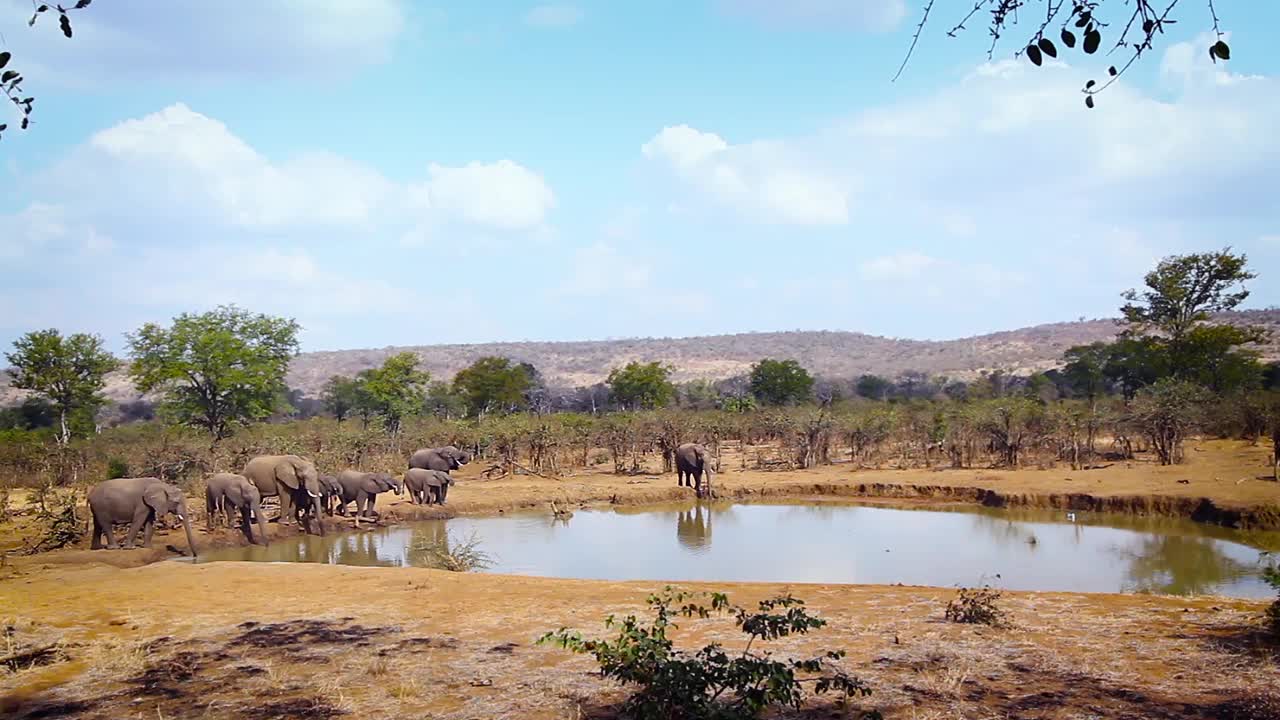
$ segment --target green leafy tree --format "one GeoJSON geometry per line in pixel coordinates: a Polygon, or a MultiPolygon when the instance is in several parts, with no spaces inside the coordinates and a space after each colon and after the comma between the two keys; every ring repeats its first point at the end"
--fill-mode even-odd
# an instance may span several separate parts
{"type": "Polygon", "coordinates": [[[814,380],[810,373],[796,361],[791,359],[785,360],[763,359],[752,366],[750,373],[750,390],[753,396],[764,405],[791,405],[809,400],[813,392],[814,380]]]}
{"type": "Polygon", "coordinates": [[[31,391],[48,402],[58,417],[57,442],[64,446],[69,442],[76,428],[92,428],[94,412],[105,402],[100,393],[105,383],[105,375],[119,366],[119,361],[103,348],[102,339],[95,335],[77,333],[65,337],[56,329],[29,332],[14,342],[14,351],[6,354],[6,359],[13,367],[13,387],[31,391]]]}
{"type": "Polygon", "coordinates": [[[1247,299],[1249,292],[1243,288],[1243,283],[1257,276],[1247,270],[1247,256],[1232,254],[1228,248],[1218,252],[1173,256],[1163,259],[1144,279],[1146,289],[1140,292],[1132,289],[1122,294],[1128,302],[1120,308],[1126,320],[1144,331],[1159,330],[1175,345],[1181,342],[1187,333],[1213,313],[1231,310],[1247,299]]]}
{"type": "Polygon", "coordinates": [[[1170,373],[1170,362],[1167,350],[1158,337],[1122,336],[1109,346],[1109,354],[1103,369],[1103,374],[1119,387],[1126,400],[1131,400],[1141,388],[1148,386],[1170,373]]]}
{"type": "Polygon", "coordinates": [[[1149,439],[1161,465],[1179,464],[1183,457],[1183,442],[1186,436],[1200,425],[1203,420],[1206,407],[1212,398],[1204,388],[1196,384],[1165,377],[1139,393],[1130,409],[1128,421],[1149,439]]]}
{"type": "Polygon", "coordinates": [[[886,400],[893,386],[891,381],[882,377],[870,374],[864,374],[858,378],[855,388],[858,395],[865,398],[881,401],[886,400]]]}
{"type": "Polygon", "coordinates": [[[526,408],[535,378],[531,375],[532,365],[514,364],[509,358],[490,356],[478,359],[470,366],[458,372],[453,380],[454,388],[464,399],[470,416],[479,416],[490,413],[507,413],[526,408]]]}
{"type": "Polygon", "coordinates": [[[675,397],[675,387],[670,378],[672,368],[658,361],[643,363],[632,361],[622,368],[616,368],[611,371],[606,381],[614,401],[626,409],[631,410],[663,408],[675,397]]]}
{"type": "Polygon", "coordinates": [[[386,430],[393,435],[398,435],[405,417],[420,413],[423,409],[426,396],[426,387],[430,379],[429,373],[417,369],[420,358],[413,352],[401,352],[386,359],[382,366],[362,372],[360,376],[357,403],[367,408],[370,413],[381,418],[386,430]]]}
{"type": "Polygon", "coordinates": [[[181,313],[168,328],[150,322],[134,333],[127,335],[132,363],[130,374],[136,387],[143,393],[163,391],[162,411],[179,424],[203,429],[216,443],[232,434],[234,428],[267,418],[278,407],[286,391],[284,380],[290,360],[297,352],[299,326],[294,320],[253,313],[233,306],[222,306],[202,314],[181,313]]]}
{"type": "Polygon", "coordinates": [[[1068,349],[1064,355],[1065,364],[1061,372],[1074,396],[1086,398],[1093,406],[1098,398],[1106,394],[1108,387],[1108,378],[1105,371],[1110,360],[1112,344],[1105,342],[1097,342],[1087,345],[1075,346],[1068,349]]]}
{"type": "MultiPolygon", "coordinates": [[[[693,601],[697,596],[668,587],[647,600],[655,618],[649,624],[632,615],[619,619],[611,616],[605,620],[606,629],[616,632],[615,639],[589,640],[566,628],[547,633],[537,641],[595,657],[604,676],[639,689],[624,703],[623,715],[641,720],[750,720],[773,708],[800,709],[805,701],[805,686],[810,683],[814,696],[836,691],[845,701],[872,694],[867,683],[840,670],[834,663],[844,657],[844,651],[825,651],[816,657],[784,660],[769,652],[753,649],[757,644],[815,631],[825,626],[827,621],[808,612],[802,600],[786,595],[760,601],[755,611],[731,605],[724,593],[704,593],[708,606],[693,601]],[[743,651],[731,653],[717,642],[693,652],[677,649],[668,634],[679,617],[703,619],[719,615],[730,615],[748,639],[743,651]]],[[[863,713],[863,718],[880,718],[878,712],[863,713]]]]}
{"type": "Polygon", "coordinates": [[[360,384],[355,378],[334,375],[326,382],[322,390],[321,399],[325,410],[334,416],[338,422],[342,422],[353,412],[357,410],[361,403],[361,389],[360,384]]]}
{"type": "Polygon", "coordinates": [[[431,382],[428,387],[426,397],[425,408],[428,413],[447,420],[465,416],[467,412],[467,404],[466,399],[456,388],[453,384],[441,381],[431,382]]]}

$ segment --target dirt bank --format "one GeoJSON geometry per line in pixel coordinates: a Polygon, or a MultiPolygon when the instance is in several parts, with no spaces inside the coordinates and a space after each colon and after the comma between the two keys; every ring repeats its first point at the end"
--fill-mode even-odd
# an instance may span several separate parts
{"type": "MultiPolygon", "coordinates": [[[[51,650],[20,672],[0,672],[0,713],[9,718],[78,717],[330,718],[335,717],[560,718],[607,716],[622,693],[593,673],[590,661],[532,643],[544,631],[568,625],[595,635],[605,615],[641,611],[644,596],[661,585],[454,574],[429,570],[248,563],[159,563],[132,569],[89,564],[52,572],[27,571],[0,583],[0,602],[12,645],[51,650]]],[[[850,651],[842,666],[871,682],[876,692],[863,706],[882,709],[888,718],[1065,717],[1152,718],[1278,718],[1275,655],[1253,632],[1263,604],[1221,599],[1039,593],[1012,593],[1001,602],[1013,619],[1009,629],[954,625],[941,619],[951,591],[926,588],[716,583],[683,586],[724,589],[739,603],[790,590],[831,623],[816,635],[780,644],[780,652],[798,655],[836,647],[850,651]]],[[[686,621],[678,632],[681,644],[721,641],[732,648],[741,646],[730,621],[686,621]]],[[[830,717],[834,707],[821,706],[804,717],[830,717]]]]}

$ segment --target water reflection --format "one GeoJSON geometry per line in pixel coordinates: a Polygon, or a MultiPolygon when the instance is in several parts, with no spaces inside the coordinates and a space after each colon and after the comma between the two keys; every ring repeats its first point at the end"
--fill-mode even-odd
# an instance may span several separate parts
{"type": "Polygon", "coordinates": [[[258,546],[209,552],[201,560],[267,560],[391,566],[430,566],[430,548],[476,535],[482,549],[498,560],[490,572],[609,579],[888,583],[944,586],[969,585],[1000,574],[1002,585],[1011,589],[1208,594],[1266,597],[1274,592],[1259,579],[1258,549],[1280,546],[1280,535],[1250,533],[1171,519],[1077,513],[1073,522],[1065,512],[991,509],[905,510],[834,503],[739,505],[718,502],[578,512],[560,521],[541,513],[414,523],[356,533],[278,540],[269,549],[258,546]],[[668,540],[674,525],[676,543],[668,540]]]}

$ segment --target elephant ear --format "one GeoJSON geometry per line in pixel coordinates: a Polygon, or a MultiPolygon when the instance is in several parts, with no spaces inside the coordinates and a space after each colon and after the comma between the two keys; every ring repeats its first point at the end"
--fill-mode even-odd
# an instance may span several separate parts
{"type": "Polygon", "coordinates": [[[158,515],[165,514],[169,505],[169,499],[166,487],[163,483],[157,482],[146,487],[143,492],[142,501],[158,515]]]}
{"type": "Polygon", "coordinates": [[[277,463],[275,470],[275,476],[278,481],[292,490],[297,490],[300,486],[300,482],[294,462],[286,459],[277,463]]]}

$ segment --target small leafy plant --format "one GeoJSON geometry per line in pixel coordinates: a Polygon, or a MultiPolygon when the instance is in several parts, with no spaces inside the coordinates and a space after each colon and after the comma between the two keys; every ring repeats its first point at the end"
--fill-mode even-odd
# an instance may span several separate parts
{"type": "Polygon", "coordinates": [[[494,557],[480,548],[481,542],[474,531],[466,540],[457,540],[451,534],[437,541],[426,543],[413,548],[420,553],[430,567],[456,572],[469,572],[487,569],[495,563],[494,557]]]}
{"type": "Polygon", "coordinates": [[[947,621],[964,624],[980,624],[999,627],[1007,624],[1007,613],[998,604],[1002,596],[1002,591],[984,582],[979,588],[960,588],[955,598],[948,602],[945,612],[945,617],[947,621]]]}
{"type": "MultiPolygon", "coordinates": [[[[1265,610],[1265,621],[1267,629],[1274,639],[1280,640],[1280,596],[1265,610]]],[[[1280,593],[1280,568],[1274,562],[1263,570],[1262,575],[1263,579],[1280,593]]]]}
{"type": "MultiPolygon", "coordinates": [[[[845,656],[843,651],[829,651],[811,659],[779,660],[770,652],[753,652],[753,644],[812,631],[825,626],[826,621],[807,612],[802,601],[788,594],[759,602],[755,613],[731,604],[724,593],[690,593],[667,587],[662,593],[649,596],[647,602],[655,617],[649,624],[632,615],[619,619],[611,615],[605,621],[605,628],[618,631],[614,640],[585,640],[579,633],[562,628],[546,634],[537,641],[595,657],[603,676],[640,688],[624,703],[624,715],[642,720],[744,720],[757,717],[769,707],[781,706],[799,709],[804,700],[804,683],[811,683],[814,696],[837,691],[843,700],[871,694],[871,689],[861,680],[832,665],[845,656]],[[736,624],[749,638],[741,654],[731,654],[717,642],[692,653],[675,648],[667,633],[676,617],[707,619],[713,615],[734,617],[736,624]],[[690,600],[697,597],[709,599],[709,607],[690,600]]],[[[863,718],[881,718],[877,711],[862,713],[863,718]]]]}

